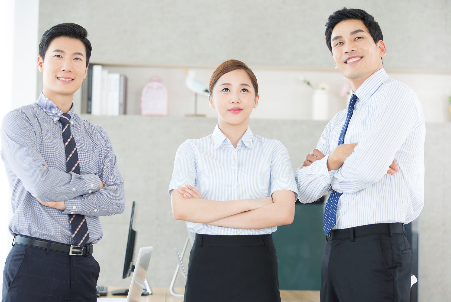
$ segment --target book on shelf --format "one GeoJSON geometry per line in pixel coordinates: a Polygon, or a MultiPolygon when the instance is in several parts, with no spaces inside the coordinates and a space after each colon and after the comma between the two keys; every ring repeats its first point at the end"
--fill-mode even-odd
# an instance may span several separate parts
{"type": "Polygon", "coordinates": [[[126,113],[126,106],[127,80],[126,76],[118,73],[109,73],[107,69],[101,65],[89,65],[87,77],[84,81],[82,87],[82,113],[85,113],[95,115],[121,115],[126,113]]]}

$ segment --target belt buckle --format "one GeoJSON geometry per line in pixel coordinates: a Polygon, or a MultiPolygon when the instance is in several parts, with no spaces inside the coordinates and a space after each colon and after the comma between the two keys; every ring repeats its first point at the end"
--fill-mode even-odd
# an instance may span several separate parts
{"type": "Polygon", "coordinates": [[[332,236],[331,231],[326,235],[326,241],[329,241],[330,240],[332,236]]]}
{"type": "Polygon", "coordinates": [[[71,255],[82,256],[83,254],[83,247],[71,245],[70,248],[69,255],[71,255]]]}

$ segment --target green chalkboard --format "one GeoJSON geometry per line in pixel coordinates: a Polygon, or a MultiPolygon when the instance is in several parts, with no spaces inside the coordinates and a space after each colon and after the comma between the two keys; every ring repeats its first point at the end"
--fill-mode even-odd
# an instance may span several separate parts
{"type": "Polygon", "coordinates": [[[297,203],[295,207],[295,217],[293,223],[290,225],[278,227],[278,230],[273,234],[273,238],[277,253],[279,272],[279,286],[281,290],[320,290],[321,272],[321,263],[323,251],[326,241],[322,227],[324,208],[324,204],[314,204],[306,205],[297,203]]]}

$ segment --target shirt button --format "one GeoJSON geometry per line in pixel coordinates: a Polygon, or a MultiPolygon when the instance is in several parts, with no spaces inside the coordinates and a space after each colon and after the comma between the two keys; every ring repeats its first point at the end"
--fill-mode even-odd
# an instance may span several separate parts
{"type": "Polygon", "coordinates": [[[73,192],[74,191],[77,189],[73,188],[73,192]]]}
{"type": "Polygon", "coordinates": [[[97,212],[97,209],[94,209],[94,212],[97,212]]]}
{"type": "Polygon", "coordinates": [[[94,184],[91,184],[91,188],[94,187],[94,184]]]}
{"type": "Polygon", "coordinates": [[[92,193],[92,190],[89,190],[88,193],[92,193]]]}
{"type": "Polygon", "coordinates": [[[73,210],[71,213],[72,214],[74,214],[73,210]]]}
{"type": "Polygon", "coordinates": [[[73,209],[76,209],[76,206],[73,206],[73,209]]]}

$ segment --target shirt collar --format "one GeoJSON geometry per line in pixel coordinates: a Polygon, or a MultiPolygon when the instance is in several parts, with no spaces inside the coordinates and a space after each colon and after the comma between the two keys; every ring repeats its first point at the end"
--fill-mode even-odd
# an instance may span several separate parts
{"type": "MultiPolygon", "coordinates": [[[[219,125],[217,124],[214,130],[212,135],[214,146],[215,149],[219,148],[227,138],[219,128],[219,125]]],[[[246,131],[240,140],[246,147],[251,148],[252,148],[253,134],[250,128],[248,127],[246,131]]]]}
{"type": "MultiPolygon", "coordinates": [[[[41,92],[40,96],[36,102],[39,107],[48,115],[52,118],[54,122],[58,122],[60,118],[63,113],[61,109],[54,103],[50,100],[41,92]]],[[[73,121],[74,113],[73,104],[70,109],[67,113],[71,116],[71,121],[73,121]]]]}
{"type": "Polygon", "coordinates": [[[359,100],[363,102],[364,101],[370,98],[379,88],[382,84],[388,77],[387,73],[385,72],[384,68],[381,68],[381,69],[377,71],[373,74],[367,79],[364,82],[357,90],[355,93],[359,100]]]}

